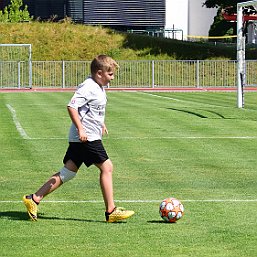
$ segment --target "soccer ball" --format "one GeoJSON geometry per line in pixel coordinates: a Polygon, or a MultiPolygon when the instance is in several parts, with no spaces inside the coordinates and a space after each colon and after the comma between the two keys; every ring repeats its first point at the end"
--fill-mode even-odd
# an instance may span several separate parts
{"type": "Polygon", "coordinates": [[[184,208],[181,202],[175,198],[166,198],[161,202],[159,210],[160,215],[165,222],[175,223],[177,220],[181,219],[184,214],[184,208]]]}

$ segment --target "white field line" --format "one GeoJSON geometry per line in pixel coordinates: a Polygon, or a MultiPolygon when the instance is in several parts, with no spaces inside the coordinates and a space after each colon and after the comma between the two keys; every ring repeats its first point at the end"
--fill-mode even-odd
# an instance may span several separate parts
{"type": "MultiPolygon", "coordinates": [[[[165,139],[169,140],[167,139],[257,139],[257,136],[172,136],[156,137],[150,136],[140,137],[136,137],[130,136],[132,137],[109,137],[104,139],[107,140],[109,139],[114,140],[152,140],[157,139],[157,140],[165,139]]],[[[31,138],[29,137],[24,139],[35,140],[68,140],[68,138],[66,137],[58,137],[46,138],[48,137],[42,138],[31,138]]]]}
{"type": "Polygon", "coordinates": [[[151,139],[256,139],[257,137],[257,136],[172,136],[154,137],[151,136],[147,137],[123,137],[111,138],[109,139],[120,140],[132,140],[145,139],[149,140],[149,139],[153,140],[151,139]]]}
{"type": "MultiPolygon", "coordinates": [[[[208,203],[212,203],[225,202],[223,203],[229,202],[233,203],[240,202],[257,202],[257,199],[185,199],[180,201],[183,203],[184,202],[191,202],[208,203]]],[[[67,204],[72,203],[70,204],[77,203],[97,203],[103,203],[103,200],[43,200],[42,203],[62,203],[67,204]]],[[[159,200],[115,200],[115,202],[120,203],[159,203],[163,200],[161,199],[159,200]]],[[[22,201],[8,200],[0,200],[0,204],[9,203],[22,203],[22,201]]]]}
{"type": "Polygon", "coordinates": [[[165,99],[172,100],[180,102],[187,102],[187,101],[171,97],[163,96],[158,95],[146,92],[140,92],[140,93],[149,95],[154,97],[163,98],[165,99]]]}
{"type": "Polygon", "coordinates": [[[21,125],[16,115],[16,111],[15,110],[11,105],[7,104],[6,103],[7,108],[8,108],[12,115],[13,121],[15,125],[17,130],[23,139],[31,139],[27,134],[26,132],[21,125]]]}
{"type": "Polygon", "coordinates": [[[147,92],[139,92],[142,94],[146,94],[153,97],[163,98],[164,99],[171,100],[179,102],[192,103],[199,105],[205,105],[215,107],[230,108],[229,106],[225,106],[217,105],[206,103],[202,103],[194,102],[190,100],[183,100],[172,97],[162,96],[147,92]]]}

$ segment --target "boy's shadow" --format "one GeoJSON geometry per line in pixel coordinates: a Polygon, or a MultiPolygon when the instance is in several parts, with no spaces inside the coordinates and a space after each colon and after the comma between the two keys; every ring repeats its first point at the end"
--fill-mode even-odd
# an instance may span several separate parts
{"type": "MultiPolygon", "coordinates": [[[[26,221],[30,221],[30,220],[27,213],[26,212],[18,211],[8,211],[4,212],[0,212],[0,219],[15,220],[26,221]]],[[[69,221],[85,222],[92,223],[106,223],[106,221],[100,220],[91,220],[87,219],[71,218],[67,217],[67,218],[60,217],[56,217],[46,216],[42,213],[38,215],[39,220],[50,220],[69,221]]],[[[162,220],[150,220],[146,222],[150,224],[176,224],[174,223],[168,223],[162,220]]],[[[126,224],[126,221],[121,221],[113,223],[114,224],[126,224]]]]}
{"type": "Polygon", "coordinates": [[[24,212],[16,211],[8,211],[4,212],[0,212],[0,219],[16,220],[28,220],[28,214],[24,212]]]}
{"type": "MultiPolygon", "coordinates": [[[[0,219],[15,220],[25,221],[29,221],[29,217],[27,213],[26,212],[16,211],[8,211],[4,212],[0,212],[0,219]]],[[[69,221],[88,222],[95,222],[102,223],[106,223],[106,221],[100,220],[92,220],[86,219],[72,218],[54,217],[46,216],[43,214],[38,214],[38,218],[41,220],[52,220],[69,221]]],[[[123,222],[115,222],[118,223],[125,223],[123,222]]]]}

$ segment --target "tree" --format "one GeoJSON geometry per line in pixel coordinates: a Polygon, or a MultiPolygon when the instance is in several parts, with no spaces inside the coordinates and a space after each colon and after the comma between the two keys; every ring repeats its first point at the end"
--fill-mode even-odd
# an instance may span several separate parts
{"type": "Polygon", "coordinates": [[[217,14],[214,18],[214,21],[210,28],[209,32],[209,36],[224,36],[224,35],[228,36],[235,35],[236,33],[236,23],[232,23],[225,20],[221,14],[221,10],[218,10],[217,14]]]}
{"type": "Polygon", "coordinates": [[[6,6],[2,12],[0,9],[0,22],[16,22],[31,21],[33,17],[30,16],[27,5],[24,6],[24,9],[22,9],[23,4],[22,0],[11,0],[11,3],[7,6],[6,6]]]}
{"type": "Polygon", "coordinates": [[[245,2],[247,0],[241,1],[243,0],[207,0],[202,4],[204,5],[208,8],[218,8],[235,7],[236,9],[237,3],[245,2]]]}
{"type": "Polygon", "coordinates": [[[202,4],[208,8],[218,8],[217,14],[214,19],[214,21],[209,31],[209,35],[211,36],[215,36],[234,35],[236,32],[236,23],[232,23],[228,21],[225,20],[222,15],[222,10],[226,9],[228,12],[232,13],[236,13],[237,7],[237,3],[245,2],[246,0],[245,1],[239,0],[207,0],[202,4]]]}

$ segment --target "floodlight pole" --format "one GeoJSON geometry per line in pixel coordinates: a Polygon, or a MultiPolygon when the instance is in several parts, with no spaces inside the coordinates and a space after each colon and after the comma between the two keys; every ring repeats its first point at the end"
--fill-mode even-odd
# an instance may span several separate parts
{"type": "Polygon", "coordinates": [[[245,37],[243,31],[244,27],[243,26],[243,6],[238,3],[237,6],[237,107],[239,108],[243,108],[244,106],[244,98],[243,91],[245,84],[245,37]]]}

